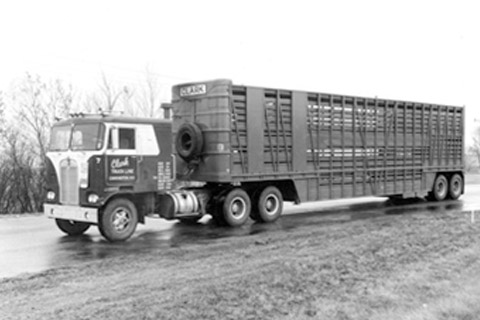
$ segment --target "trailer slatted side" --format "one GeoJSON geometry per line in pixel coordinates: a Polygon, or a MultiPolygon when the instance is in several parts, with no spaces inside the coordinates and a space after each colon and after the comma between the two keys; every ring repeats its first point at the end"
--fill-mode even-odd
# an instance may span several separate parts
{"type": "MultiPolygon", "coordinates": [[[[282,176],[289,176],[306,184],[307,200],[387,194],[401,194],[415,190],[422,190],[426,188],[425,173],[463,166],[462,146],[463,142],[462,109],[457,107],[443,106],[410,102],[314,93],[300,93],[306,96],[306,104],[294,104],[294,92],[281,90],[264,89],[253,106],[235,103],[239,100],[247,102],[248,87],[235,87],[233,99],[236,112],[245,115],[249,109],[263,109],[264,118],[261,124],[263,135],[254,138],[263,140],[263,157],[250,157],[261,163],[262,172],[235,169],[242,164],[234,157],[232,174],[249,172],[238,178],[245,179],[259,174],[268,178],[268,173],[278,173],[282,176]],[[302,171],[293,166],[293,145],[299,141],[294,139],[293,126],[299,126],[305,128],[304,136],[306,147],[303,154],[305,165],[302,171]],[[292,113],[300,108],[305,108],[305,118],[300,122],[293,123],[292,113]]],[[[242,152],[252,152],[245,135],[241,136],[243,144],[242,152]]],[[[249,130],[246,122],[247,116],[236,118],[241,125],[249,130]]],[[[241,151],[233,153],[238,156],[241,151]]],[[[232,148],[238,147],[233,143],[232,148]]]]}

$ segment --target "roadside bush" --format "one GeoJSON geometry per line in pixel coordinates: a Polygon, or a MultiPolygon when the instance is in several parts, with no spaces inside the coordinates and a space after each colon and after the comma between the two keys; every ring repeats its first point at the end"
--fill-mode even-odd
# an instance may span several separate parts
{"type": "Polygon", "coordinates": [[[44,189],[45,181],[43,171],[43,166],[35,155],[36,154],[30,152],[31,148],[27,142],[22,140],[17,131],[11,129],[2,135],[3,154],[0,160],[0,175],[2,178],[0,182],[0,214],[36,212],[41,211],[44,194],[44,189]]]}

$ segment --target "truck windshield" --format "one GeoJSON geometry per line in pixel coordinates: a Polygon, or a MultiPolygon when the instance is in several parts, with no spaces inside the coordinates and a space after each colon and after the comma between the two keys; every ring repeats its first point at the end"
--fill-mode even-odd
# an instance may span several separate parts
{"type": "Polygon", "coordinates": [[[50,145],[49,150],[52,151],[65,151],[69,149],[73,151],[77,151],[100,150],[103,146],[104,143],[105,127],[102,123],[89,123],[87,124],[79,124],[63,126],[56,126],[52,128],[50,145]]]}

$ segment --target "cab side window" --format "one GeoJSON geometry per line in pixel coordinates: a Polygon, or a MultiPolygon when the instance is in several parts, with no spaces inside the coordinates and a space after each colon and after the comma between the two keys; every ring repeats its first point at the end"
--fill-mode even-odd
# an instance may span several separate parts
{"type": "MultiPolygon", "coordinates": [[[[135,150],[136,146],[135,139],[135,129],[129,128],[119,128],[118,131],[118,137],[119,149],[128,150],[135,150]]],[[[112,133],[113,131],[111,129],[109,136],[108,148],[113,150],[113,144],[112,133]]]]}
{"type": "Polygon", "coordinates": [[[119,130],[119,148],[122,149],[135,149],[135,129],[121,128],[119,130]]]}

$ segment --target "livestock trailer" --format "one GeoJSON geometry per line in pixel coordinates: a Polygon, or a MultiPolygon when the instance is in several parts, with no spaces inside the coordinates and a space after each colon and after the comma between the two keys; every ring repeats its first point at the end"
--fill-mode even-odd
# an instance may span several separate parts
{"type": "Polygon", "coordinates": [[[257,220],[275,220],[281,212],[282,200],[299,202],[368,196],[404,197],[426,197],[432,200],[457,199],[464,191],[464,111],[463,107],[302,91],[264,88],[233,84],[229,79],[176,85],[172,90],[173,126],[175,141],[177,178],[186,181],[200,181],[206,183],[204,188],[209,189],[209,203],[218,220],[223,220],[236,210],[240,225],[249,214],[257,220]],[[226,198],[232,207],[224,203],[226,198]]]}

